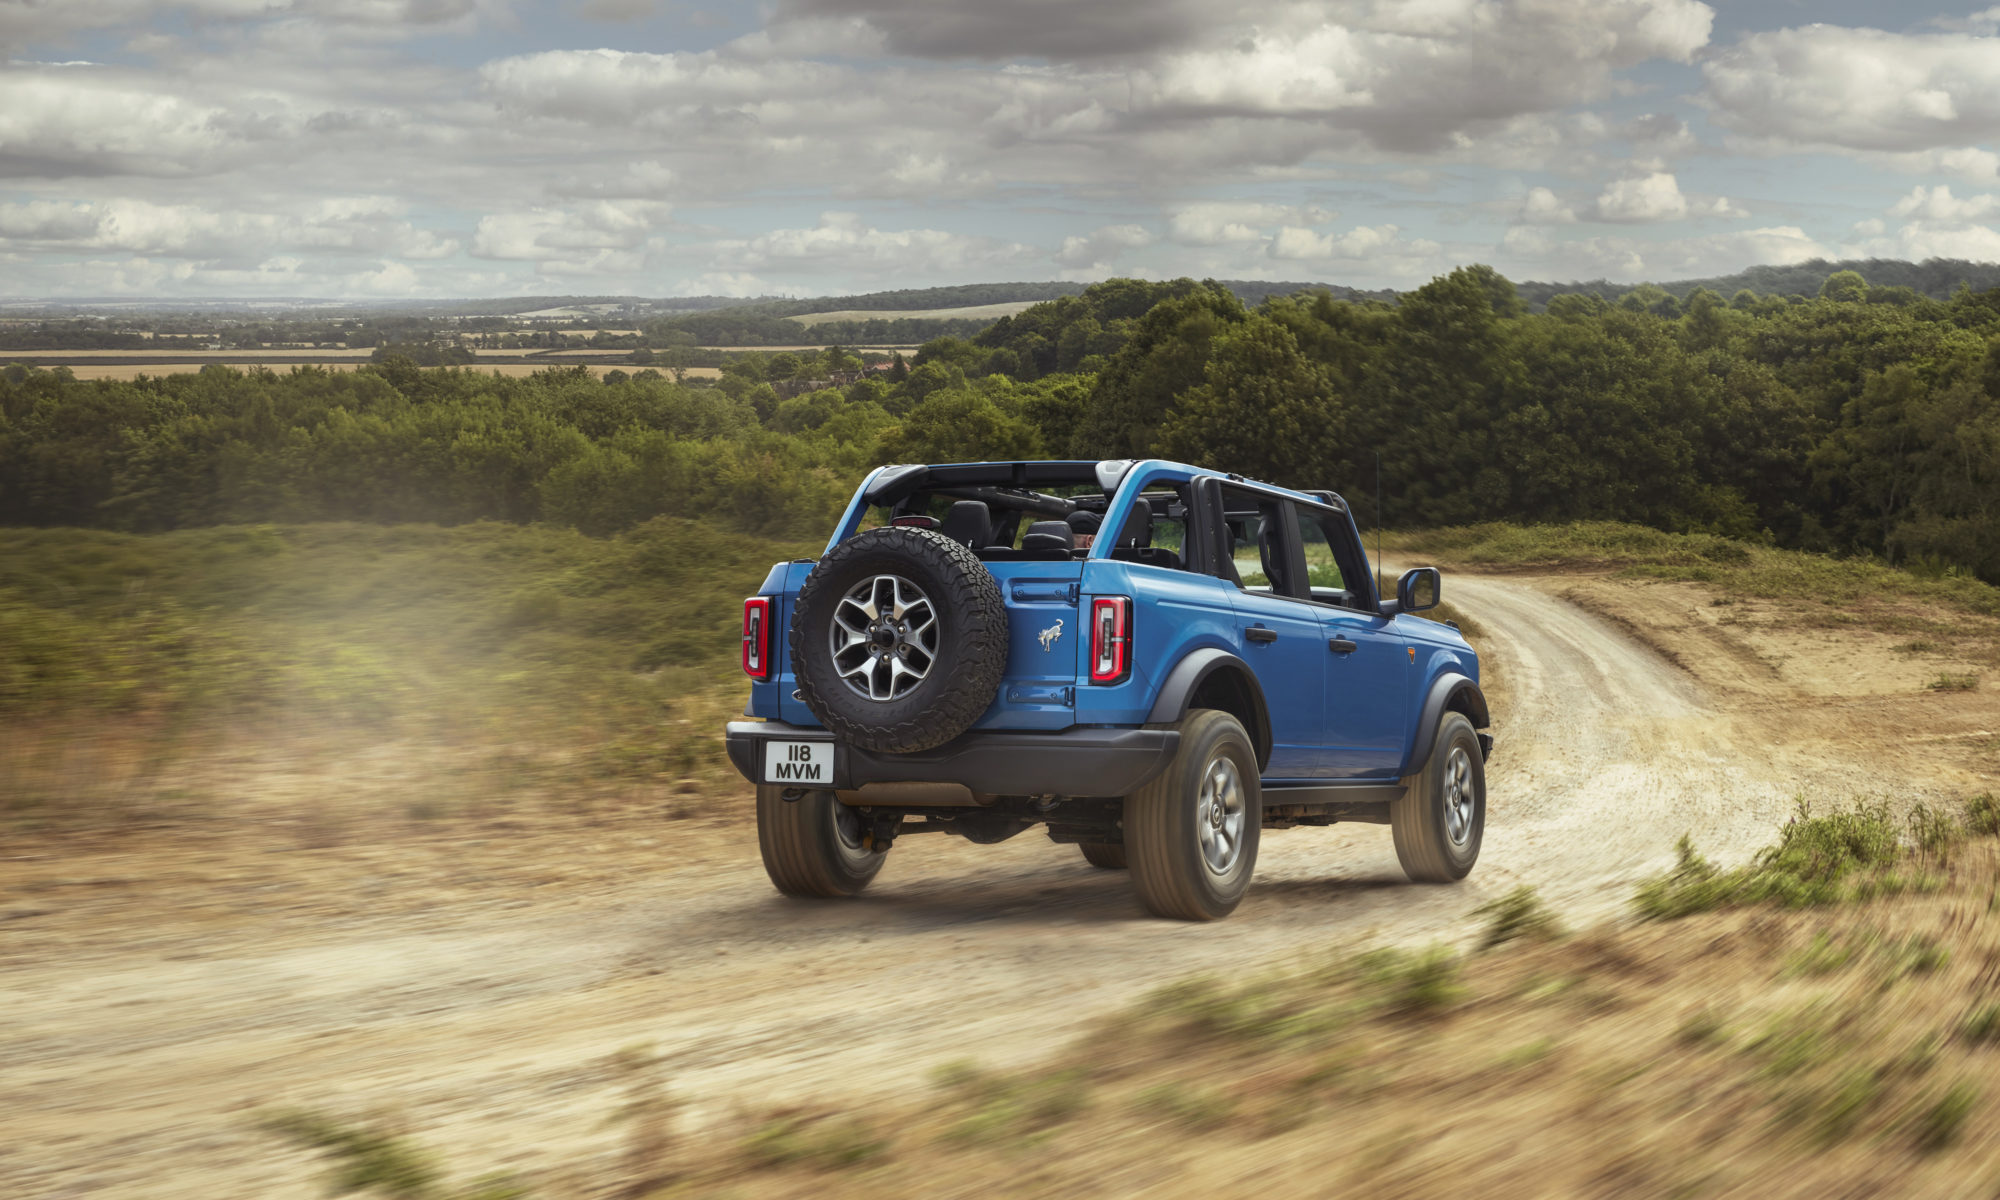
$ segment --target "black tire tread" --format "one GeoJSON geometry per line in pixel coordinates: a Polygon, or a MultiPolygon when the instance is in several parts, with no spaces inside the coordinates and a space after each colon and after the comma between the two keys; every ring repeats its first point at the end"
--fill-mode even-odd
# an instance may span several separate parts
{"type": "Polygon", "coordinates": [[[1079,848],[1086,861],[1093,867],[1109,870],[1126,870],[1129,865],[1127,859],[1125,846],[1121,843],[1087,843],[1079,843],[1079,848]]]}
{"type": "MultiPolygon", "coordinates": [[[[1220,906],[1193,884],[1193,872],[1205,869],[1188,857],[1195,852],[1179,834],[1173,815],[1176,807],[1185,804],[1192,758],[1204,757],[1196,753],[1215,726],[1226,726],[1242,744],[1252,767],[1244,781],[1254,802],[1248,825],[1251,841],[1245,852],[1252,857],[1245,870],[1253,870],[1261,821],[1261,801],[1254,743],[1235,716],[1219,710],[1194,709],[1177,725],[1182,734],[1180,748],[1166,769],[1124,799],[1124,844],[1134,886],[1144,907],[1157,916],[1194,921],[1216,920],[1234,910],[1235,900],[1220,906]]],[[[1206,762],[1193,764],[1197,772],[1206,762]]]]}
{"type": "Polygon", "coordinates": [[[769,878],[778,891],[789,896],[805,898],[842,898],[859,894],[878,873],[887,853],[872,854],[869,864],[858,872],[848,866],[829,842],[835,836],[824,819],[824,805],[833,802],[830,792],[809,792],[797,801],[784,801],[781,787],[760,784],[757,788],[756,809],[759,848],[769,878]]]}
{"type": "Polygon", "coordinates": [[[861,533],[835,547],[807,577],[799,591],[788,636],[791,657],[800,697],[826,728],[845,741],[879,753],[913,753],[937,747],[965,732],[990,706],[1004,674],[1009,646],[1008,616],[999,583],[968,547],[935,531],[903,527],[886,527],[861,533]],[[927,564],[946,583],[946,595],[932,599],[949,617],[948,635],[957,640],[951,685],[915,718],[885,725],[852,719],[824,700],[828,689],[846,686],[837,678],[819,679],[824,655],[807,650],[806,627],[820,622],[810,619],[835,572],[827,568],[882,550],[908,554],[927,564]]]}
{"type": "MultiPolygon", "coordinates": [[[[1482,763],[1476,736],[1468,717],[1450,710],[1442,716],[1429,760],[1420,772],[1405,779],[1405,795],[1391,805],[1392,836],[1398,859],[1407,877],[1415,883],[1452,883],[1469,874],[1470,862],[1462,868],[1453,862],[1439,818],[1433,811],[1438,802],[1448,749],[1455,739],[1469,741],[1476,767],[1482,763]]],[[[1483,795],[1483,771],[1480,776],[1483,795]]]]}

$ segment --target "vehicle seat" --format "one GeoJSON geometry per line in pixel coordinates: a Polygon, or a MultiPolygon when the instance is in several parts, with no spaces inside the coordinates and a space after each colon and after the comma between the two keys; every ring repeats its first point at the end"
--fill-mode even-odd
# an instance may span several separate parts
{"type": "Polygon", "coordinates": [[[1070,524],[1065,521],[1038,521],[1031,524],[1021,538],[1021,549],[1042,551],[1057,550],[1067,557],[1075,545],[1075,532],[1070,524]]]}
{"type": "Polygon", "coordinates": [[[975,500],[962,500],[954,503],[938,529],[942,534],[971,548],[986,546],[991,540],[993,525],[988,505],[975,500]]]}
{"type": "Polygon", "coordinates": [[[1140,563],[1179,570],[1182,566],[1179,555],[1169,548],[1152,546],[1152,507],[1149,501],[1139,499],[1134,501],[1132,509],[1120,532],[1111,557],[1118,560],[1140,563]]]}
{"type": "Polygon", "coordinates": [[[1135,500],[1115,544],[1115,549],[1137,548],[1151,546],[1152,507],[1149,501],[1140,498],[1135,500]]]}
{"type": "Polygon", "coordinates": [[[1282,545],[1280,528],[1276,517],[1265,517],[1260,523],[1258,537],[1259,554],[1263,572],[1270,583],[1273,591],[1282,594],[1290,594],[1285,566],[1278,552],[1282,545]]]}

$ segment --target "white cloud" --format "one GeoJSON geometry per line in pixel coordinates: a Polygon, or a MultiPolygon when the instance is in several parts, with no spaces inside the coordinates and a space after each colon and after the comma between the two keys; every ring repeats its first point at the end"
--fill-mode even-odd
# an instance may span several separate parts
{"type": "Polygon", "coordinates": [[[899,275],[960,275],[968,271],[1023,262],[1043,256],[1035,247],[991,238],[932,229],[886,231],[868,226],[854,212],[827,212],[813,228],[776,229],[750,238],[722,240],[714,244],[716,269],[730,272],[853,275],[875,278],[899,275]]]}
{"type": "Polygon", "coordinates": [[[390,253],[402,258],[441,259],[457,253],[458,241],[416,226],[403,217],[401,203],[385,196],[334,197],[309,204],[296,215],[160,204],[124,198],[95,202],[33,201],[0,205],[0,245],[23,245],[59,252],[122,252],[140,256],[241,261],[292,249],[354,254],[390,253]]]}
{"type": "Polygon", "coordinates": [[[1169,221],[1169,234],[1176,243],[1192,246],[1210,246],[1259,242],[1268,238],[1274,228],[1282,225],[1317,226],[1327,224],[1339,215],[1335,212],[1312,207],[1291,206],[1251,201],[1222,201],[1191,204],[1176,210],[1169,221]]]}
{"type": "Polygon", "coordinates": [[[1903,34],[1822,24],[1747,35],[1704,61],[1702,100],[1720,124],[1747,138],[1780,146],[1809,146],[1901,154],[1921,150],[1963,150],[1991,140],[2000,123],[2000,39],[1969,34],[1903,34]]]}
{"type": "Polygon", "coordinates": [[[1602,221],[1621,223],[1640,223],[1679,220],[1688,214],[1689,206],[1673,174],[1656,171],[1643,176],[1615,180],[1608,183],[1595,202],[1595,216],[1602,221]]]}
{"type": "Polygon", "coordinates": [[[1652,241],[1628,236],[1603,236],[1557,240],[1546,229],[1518,226],[1509,230],[1498,249],[1498,260],[1510,277],[1579,280],[1602,278],[1617,282],[1660,281],[1725,274],[1758,264],[1784,265],[1840,255],[1796,226],[1778,226],[1652,241]]]}
{"type": "Polygon", "coordinates": [[[1156,235],[1136,223],[1100,227],[1087,235],[1067,237],[1053,259],[1066,268],[1108,272],[1125,253],[1150,245],[1157,240],[1156,235]]]}
{"type": "Polygon", "coordinates": [[[1902,218],[1914,218],[1923,222],[1950,225],[1964,225],[2000,213],[2000,196],[1985,194],[1960,199],[1953,196],[1947,185],[1930,188],[1918,185],[1888,211],[1891,215],[1902,218]]]}
{"type": "Polygon", "coordinates": [[[486,215],[478,222],[470,250],[475,257],[537,262],[542,270],[571,272],[605,266],[636,266],[639,260],[630,253],[646,245],[653,232],[670,220],[671,206],[657,201],[597,201],[568,207],[542,208],[486,215]]]}
{"type": "Polygon", "coordinates": [[[1422,239],[1404,239],[1398,226],[1390,224],[1376,226],[1357,226],[1340,234],[1324,234],[1298,226],[1285,226],[1269,243],[1268,254],[1275,259],[1305,262],[1329,262],[1337,260],[1363,260],[1390,255],[1405,258],[1435,255],[1441,248],[1437,243],[1422,239]]]}
{"type": "Polygon", "coordinates": [[[1521,222],[1532,225],[1563,224],[1576,222],[1577,217],[1572,207],[1560,200],[1552,190],[1546,187],[1538,186],[1530,189],[1523,201],[1518,216],[1521,222]]]}

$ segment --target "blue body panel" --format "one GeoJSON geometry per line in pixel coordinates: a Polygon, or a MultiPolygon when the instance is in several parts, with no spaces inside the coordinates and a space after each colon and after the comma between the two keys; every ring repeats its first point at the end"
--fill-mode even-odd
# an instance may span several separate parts
{"type": "MultiPolygon", "coordinates": [[[[1406,772],[1424,702],[1434,681],[1451,673],[1479,682],[1478,657],[1453,629],[1412,615],[1389,617],[1248,592],[1213,576],[1109,558],[1113,539],[1102,538],[1084,559],[1067,562],[988,562],[1009,610],[1010,646],[1006,671],[993,703],[973,726],[975,730],[1057,731],[1075,726],[1137,726],[1145,723],[1167,674],[1193,650],[1221,649],[1249,663],[1263,689],[1274,738],[1265,780],[1392,779],[1406,772]],[[1087,613],[1093,596],[1127,596],[1133,599],[1132,669],[1126,681],[1106,687],[1089,684],[1087,613]],[[1258,624],[1279,634],[1276,641],[1250,641],[1245,630],[1258,624]],[[1357,643],[1353,653],[1333,654],[1328,642],[1336,638],[1357,643]]],[[[757,593],[773,597],[774,678],[751,686],[750,715],[810,727],[819,723],[802,701],[792,698],[796,686],[786,637],[795,597],[813,563],[791,562],[774,565],[757,593]]],[[[1119,529],[1141,491],[1223,473],[1150,459],[1130,465],[1109,502],[1102,527],[1119,529]]],[[[882,468],[861,483],[827,545],[829,550],[858,530],[869,508],[865,496],[882,468]]],[[[1314,505],[1318,497],[1270,488],[1314,505]]]]}

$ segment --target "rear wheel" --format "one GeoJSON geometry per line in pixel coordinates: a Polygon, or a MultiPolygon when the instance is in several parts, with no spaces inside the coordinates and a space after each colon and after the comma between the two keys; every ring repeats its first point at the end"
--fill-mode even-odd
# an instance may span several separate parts
{"type": "Polygon", "coordinates": [[[1155,915],[1188,920],[1213,920],[1227,915],[1239,904],[1253,874],[1261,826],[1261,795],[1256,754],[1249,736],[1235,716],[1216,710],[1195,710],[1179,724],[1181,743],[1166,770],[1124,800],[1125,849],[1135,887],[1144,906],[1155,915]]]}
{"type": "Polygon", "coordinates": [[[1406,780],[1405,795],[1391,806],[1392,834],[1398,858],[1407,876],[1413,881],[1444,883],[1465,878],[1476,861],[1482,840],[1486,798],[1482,756],[1477,736],[1469,720],[1459,712],[1446,712],[1440,721],[1433,750],[1423,770],[1406,780]]]}
{"type": "Polygon", "coordinates": [[[797,800],[785,801],[782,787],[759,785],[756,805],[759,846],[768,876],[779,892],[796,897],[837,898],[861,893],[879,871],[887,851],[875,849],[867,822],[829,791],[807,791],[797,800]]]}
{"type": "Polygon", "coordinates": [[[1128,864],[1124,845],[1119,843],[1080,843],[1079,848],[1087,862],[1094,867],[1110,870],[1127,870],[1128,864]]]}

